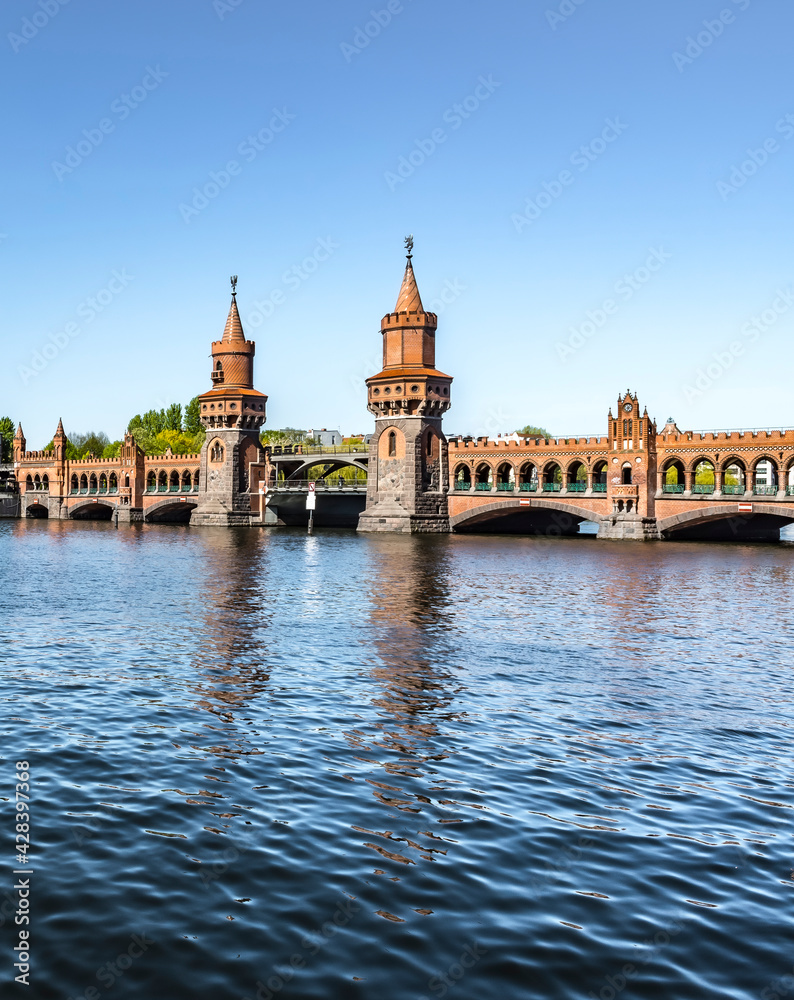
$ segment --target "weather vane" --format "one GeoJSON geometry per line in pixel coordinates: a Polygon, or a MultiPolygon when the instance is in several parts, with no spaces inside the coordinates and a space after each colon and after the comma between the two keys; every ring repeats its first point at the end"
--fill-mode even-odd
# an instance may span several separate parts
{"type": "Polygon", "coordinates": [[[238,275],[235,275],[230,278],[232,291],[232,295],[236,297],[236,287],[238,279],[238,275]]]}
{"type": "Polygon", "coordinates": [[[414,245],[413,235],[412,234],[405,238],[405,247],[407,251],[407,256],[410,261],[414,245]]]}

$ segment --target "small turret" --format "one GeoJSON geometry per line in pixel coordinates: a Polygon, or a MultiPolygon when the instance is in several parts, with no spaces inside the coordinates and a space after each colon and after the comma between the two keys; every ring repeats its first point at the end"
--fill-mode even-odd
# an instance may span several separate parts
{"type": "Polygon", "coordinates": [[[26,451],[26,441],[20,421],[14,438],[13,449],[13,458],[14,462],[19,462],[26,451]]]}
{"type": "Polygon", "coordinates": [[[65,462],[67,440],[61,419],[59,419],[59,423],[54,436],[53,440],[55,460],[60,463],[65,462]]]}

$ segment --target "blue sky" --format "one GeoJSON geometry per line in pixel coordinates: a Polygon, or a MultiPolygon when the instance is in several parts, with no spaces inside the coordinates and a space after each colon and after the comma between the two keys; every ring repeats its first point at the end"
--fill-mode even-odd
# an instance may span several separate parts
{"type": "Polygon", "coordinates": [[[103,430],[116,438],[134,413],[188,398],[209,387],[209,343],[223,331],[233,272],[246,333],[257,341],[256,385],[270,396],[268,426],[336,426],[349,433],[372,429],[362,380],[380,365],[380,319],[395,303],[403,268],[402,237],[415,234],[415,269],[426,307],[439,311],[438,366],[455,377],[447,432],[494,433],[537,422],[557,433],[601,433],[618,392],[630,386],[661,424],[671,414],[683,428],[792,425],[790,340],[794,323],[794,274],[791,261],[794,137],[790,42],[794,10],[788,0],[609,0],[502,0],[497,4],[418,0],[267,3],[254,0],[5,0],[0,11],[5,130],[0,228],[4,280],[0,324],[4,370],[0,411],[22,421],[31,448],[44,445],[62,415],[67,431],[103,430]]]}

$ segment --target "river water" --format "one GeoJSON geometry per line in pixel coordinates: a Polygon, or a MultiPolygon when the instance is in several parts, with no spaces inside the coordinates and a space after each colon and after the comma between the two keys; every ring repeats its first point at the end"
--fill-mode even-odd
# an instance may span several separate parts
{"type": "Polygon", "coordinates": [[[792,810],[792,665],[794,546],[609,543],[583,538],[357,536],[349,531],[235,530],[36,521],[0,521],[3,790],[4,901],[12,895],[14,763],[27,759],[31,777],[31,987],[12,984],[15,929],[4,906],[2,997],[52,998],[373,998],[711,998],[781,997],[794,989],[792,810]]]}

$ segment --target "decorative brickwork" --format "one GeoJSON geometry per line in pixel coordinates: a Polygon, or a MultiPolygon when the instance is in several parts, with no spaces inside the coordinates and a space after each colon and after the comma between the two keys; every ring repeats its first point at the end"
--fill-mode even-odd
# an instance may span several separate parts
{"type": "Polygon", "coordinates": [[[370,443],[367,502],[358,524],[358,531],[418,533],[450,531],[447,496],[449,473],[448,448],[442,427],[442,415],[450,406],[451,377],[435,369],[436,314],[424,312],[416,281],[409,247],[407,263],[395,310],[382,319],[383,367],[381,372],[367,379],[368,408],[376,419],[375,433],[370,443]]]}

